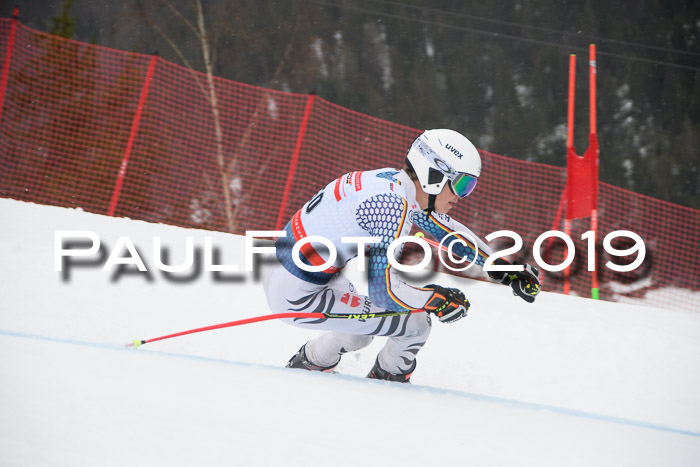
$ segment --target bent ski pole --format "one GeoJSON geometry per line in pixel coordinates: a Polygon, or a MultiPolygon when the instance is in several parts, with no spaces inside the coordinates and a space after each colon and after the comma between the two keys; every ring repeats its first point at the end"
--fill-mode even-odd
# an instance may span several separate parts
{"type": "Polygon", "coordinates": [[[186,335],[212,330],[276,319],[295,318],[332,318],[355,319],[394,316],[426,311],[422,309],[416,309],[406,313],[391,312],[368,314],[345,314],[313,313],[309,312],[305,313],[297,312],[281,313],[266,315],[224,323],[198,328],[144,340],[135,339],[130,343],[126,344],[125,347],[132,347],[135,349],[144,344],[186,335]]]}
{"type": "Polygon", "coordinates": [[[220,324],[203,327],[180,332],[144,340],[136,340],[126,345],[126,347],[132,347],[137,348],[144,344],[195,333],[252,323],[275,319],[292,318],[315,318],[319,316],[319,313],[278,313],[239,320],[220,324]]]}

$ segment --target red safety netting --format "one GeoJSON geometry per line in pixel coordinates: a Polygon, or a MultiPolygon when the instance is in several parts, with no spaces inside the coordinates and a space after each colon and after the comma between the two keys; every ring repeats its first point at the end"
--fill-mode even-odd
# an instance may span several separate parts
{"type": "MultiPolygon", "coordinates": [[[[402,165],[408,147],[420,131],[345,109],[316,96],[284,93],[213,77],[213,95],[207,76],[152,56],[130,53],[67,40],[29,29],[15,20],[0,18],[0,169],[0,196],[59,206],[76,207],[92,212],[196,228],[242,233],[248,230],[272,230],[281,227],[306,200],[332,179],[348,171],[402,165]]],[[[600,183],[599,195],[598,264],[601,299],[624,300],[671,308],[697,310],[695,299],[700,291],[700,212],[600,183]],[[609,260],[621,265],[630,259],[610,257],[602,248],[603,237],[614,230],[631,230],[644,238],[648,254],[642,266],[630,273],[615,273],[603,265],[609,260]]],[[[564,230],[560,206],[567,175],[563,168],[521,161],[482,151],[483,170],[477,191],[459,205],[454,215],[482,237],[497,230],[511,230],[523,237],[524,249],[510,258],[533,262],[532,247],[539,235],[552,229],[564,230]]],[[[569,272],[572,293],[590,297],[591,277],[586,269],[587,245],[580,235],[589,229],[589,219],[572,221],[571,238],[575,240],[576,258],[569,272]]],[[[565,251],[564,242],[557,240],[543,243],[542,255],[551,265],[563,262],[565,251]]],[[[543,282],[544,290],[564,291],[564,272],[545,272],[543,282]]],[[[631,246],[628,239],[620,238],[612,244],[620,249],[631,246]]]]}

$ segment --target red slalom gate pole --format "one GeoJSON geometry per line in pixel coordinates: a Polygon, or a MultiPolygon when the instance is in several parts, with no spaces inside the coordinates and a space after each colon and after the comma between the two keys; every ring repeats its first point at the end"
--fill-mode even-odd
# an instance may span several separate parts
{"type": "MultiPolygon", "coordinates": [[[[571,54],[569,58],[569,76],[568,99],[567,128],[567,139],[566,143],[567,153],[567,161],[569,150],[573,148],[574,130],[575,89],[576,63],[576,54],[571,54]]],[[[570,292],[570,267],[567,267],[564,271],[563,293],[568,296],[570,292]]],[[[567,199],[571,199],[569,180],[571,176],[570,169],[567,164],[567,199]]],[[[570,237],[571,233],[571,221],[565,217],[565,234],[570,237]]]]}
{"type": "Polygon", "coordinates": [[[6,92],[9,75],[10,64],[14,45],[19,13],[19,9],[16,5],[13,11],[13,15],[8,39],[6,51],[5,61],[3,65],[2,71],[0,74],[0,115],[1,117],[4,104],[4,99],[6,92]]]}
{"type": "MultiPolygon", "coordinates": [[[[590,132],[592,139],[597,140],[597,120],[596,87],[597,70],[596,49],[595,44],[589,44],[589,122],[590,132]]],[[[590,224],[590,228],[594,233],[594,239],[597,239],[598,231],[598,215],[597,202],[598,182],[599,154],[595,155],[595,193],[594,198],[595,200],[591,214],[590,224]]],[[[596,256],[594,256],[594,265],[592,273],[592,280],[591,297],[596,300],[600,299],[600,294],[598,272],[596,261],[596,256]]]]}

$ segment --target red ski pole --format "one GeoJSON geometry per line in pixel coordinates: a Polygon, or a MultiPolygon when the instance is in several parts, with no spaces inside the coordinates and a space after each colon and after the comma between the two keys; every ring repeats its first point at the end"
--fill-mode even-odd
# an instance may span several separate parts
{"type": "Polygon", "coordinates": [[[125,347],[130,347],[137,348],[144,344],[190,334],[247,324],[275,319],[294,318],[317,318],[322,317],[329,318],[358,319],[364,317],[375,317],[394,316],[426,311],[422,309],[416,309],[405,313],[393,312],[377,313],[369,315],[364,314],[352,315],[345,315],[322,313],[292,313],[294,312],[272,314],[250,318],[219,324],[193,329],[149,339],[141,340],[135,339],[130,343],[126,344],[125,347]]]}
{"type": "Polygon", "coordinates": [[[140,340],[136,339],[132,342],[126,345],[126,347],[134,347],[135,349],[144,344],[185,335],[212,330],[258,322],[275,319],[292,318],[315,318],[319,317],[320,313],[278,313],[250,318],[209,326],[198,328],[158,337],[144,340],[140,340]]]}
{"type": "MultiPolygon", "coordinates": [[[[288,313],[280,313],[261,316],[250,318],[224,323],[193,329],[171,334],[144,340],[135,339],[130,343],[126,344],[125,347],[132,347],[135,349],[144,344],[190,334],[247,324],[275,319],[294,318],[319,318],[319,316],[331,318],[357,319],[368,316],[363,314],[355,315],[337,315],[325,313],[296,313],[290,312],[288,313]]],[[[399,315],[405,313],[387,312],[386,313],[374,314],[370,317],[391,316],[399,315]]],[[[429,239],[423,239],[437,248],[441,248],[447,251],[447,247],[429,239]]],[[[426,311],[422,309],[416,309],[405,314],[420,312],[426,311]]]]}

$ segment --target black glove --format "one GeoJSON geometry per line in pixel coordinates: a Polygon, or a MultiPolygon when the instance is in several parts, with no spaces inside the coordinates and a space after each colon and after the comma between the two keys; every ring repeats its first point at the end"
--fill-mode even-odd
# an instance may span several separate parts
{"type": "Polygon", "coordinates": [[[435,314],[439,318],[439,322],[452,323],[466,316],[470,305],[464,294],[459,290],[455,288],[448,288],[433,284],[425,286],[425,288],[434,290],[433,294],[424,306],[426,312],[435,314]]]}
{"type": "MultiPolygon", "coordinates": [[[[540,283],[538,277],[540,271],[526,263],[523,271],[512,272],[498,271],[489,272],[488,275],[493,279],[497,280],[503,284],[511,286],[514,295],[518,296],[529,303],[533,303],[540,290],[540,283]]],[[[498,265],[506,265],[511,264],[501,258],[494,260],[493,264],[498,265]]]]}

